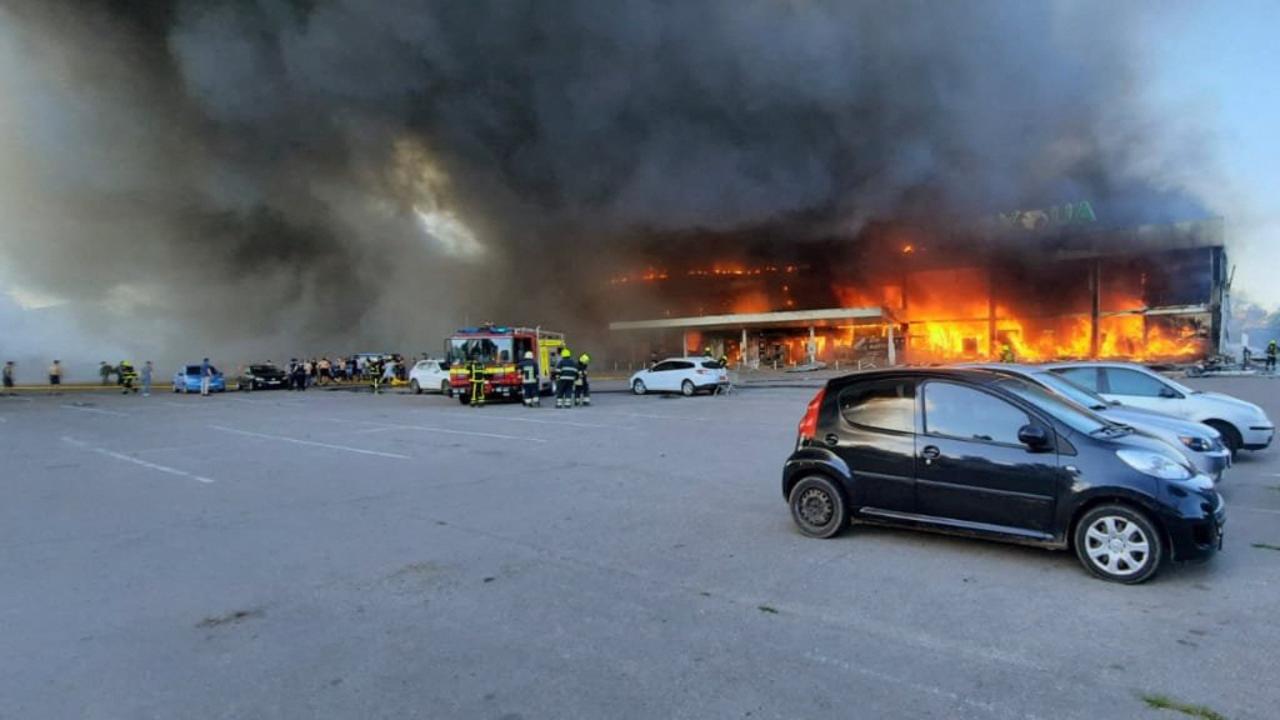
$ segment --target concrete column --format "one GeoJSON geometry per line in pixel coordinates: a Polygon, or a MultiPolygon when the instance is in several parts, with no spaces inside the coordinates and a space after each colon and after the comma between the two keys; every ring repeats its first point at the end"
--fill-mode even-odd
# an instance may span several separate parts
{"type": "Polygon", "coordinates": [[[894,333],[895,326],[895,322],[889,322],[887,326],[888,347],[887,348],[888,362],[889,366],[896,366],[896,353],[894,333]]]}
{"type": "Polygon", "coordinates": [[[807,349],[808,351],[808,360],[809,364],[813,364],[816,360],[816,345],[815,328],[811,325],[809,328],[809,337],[807,349]]]}
{"type": "Polygon", "coordinates": [[[688,331],[684,330],[682,333],[682,357],[688,358],[688,331]]]}
{"type": "Polygon", "coordinates": [[[747,348],[748,336],[746,328],[744,327],[741,332],[741,340],[739,358],[739,368],[741,369],[746,365],[747,359],[747,348]]]}

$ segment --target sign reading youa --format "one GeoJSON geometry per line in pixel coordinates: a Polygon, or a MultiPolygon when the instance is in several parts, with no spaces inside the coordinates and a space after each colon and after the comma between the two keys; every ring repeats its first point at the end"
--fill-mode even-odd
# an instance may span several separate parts
{"type": "Polygon", "coordinates": [[[1042,209],[1026,210],[1016,210],[997,214],[994,219],[996,226],[1005,229],[1036,231],[1096,222],[1097,218],[1089,202],[1082,201],[1077,203],[1069,203],[1042,209]]]}

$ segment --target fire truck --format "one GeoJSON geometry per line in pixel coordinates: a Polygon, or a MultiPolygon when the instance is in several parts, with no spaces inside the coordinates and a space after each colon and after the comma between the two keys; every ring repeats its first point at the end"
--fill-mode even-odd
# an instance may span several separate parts
{"type": "Polygon", "coordinates": [[[482,365],[485,381],[484,390],[486,399],[497,398],[518,399],[521,395],[521,379],[516,365],[527,351],[532,351],[539,366],[539,393],[548,395],[552,386],[551,370],[557,362],[565,341],[563,333],[553,332],[537,328],[485,325],[460,329],[445,340],[445,353],[450,365],[449,380],[452,393],[463,405],[471,401],[471,385],[470,368],[474,362],[482,365]]]}

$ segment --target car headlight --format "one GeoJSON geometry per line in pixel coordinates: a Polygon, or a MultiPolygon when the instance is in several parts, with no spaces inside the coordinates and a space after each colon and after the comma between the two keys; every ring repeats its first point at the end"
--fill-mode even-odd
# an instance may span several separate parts
{"type": "Polygon", "coordinates": [[[1196,452],[1207,452],[1214,449],[1214,443],[1208,438],[1200,436],[1188,435],[1180,435],[1179,440],[1189,449],[1196,452]]]}
{"type": "Polygon", "coordinates": [[[1151,476],[1167,480],[1185,480],[1190,478],[1193,474],[1187,467],[1177,460],[1161,453],[1141,450],[1124,449],[1116,451],[1116,455],[1129,466],[1138,471],[1151,476]]]}

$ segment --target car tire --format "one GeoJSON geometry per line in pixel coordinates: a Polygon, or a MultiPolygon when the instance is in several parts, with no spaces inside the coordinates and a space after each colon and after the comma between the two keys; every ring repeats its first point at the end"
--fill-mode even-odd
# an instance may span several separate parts
{"type": "Polygon", "coordinates": [[[647,392],[647,388],[642,380],[636,379],[633,384],[632,389],[633,393],[638,396],[645,395],[647,392]]]}
{"type": "Polygon", "coordinates": [[[1118,504],[1106,504],[1090,509],[1077,523],[1074,534],[1074,544],[1077,556],[1086,569],[1095,576],[1105,580],[1126,584],[1137,584],[1147,581],[1159,571],[1165,556],[1164,544],[1161,535],[1147,513],[1130,505],[1118,504]]]}
{"type": "Polygon", "coordinates": [[[1205,423],[1219,432],[1222,438],[1224,444],[1234,458],[1243,446],[1243,440],[1239,431],[1232,424],[1222,421],[1216,420],[1212,420],[1205,423]]]}
{"type": "Polygon", "coordinates": [[[449,381],[445,380],[441,382],[440,391],[442,395],[447,397],[451,396],[451,386],[449,381]]]}
{"type": "Polygon", "coordinates": [[[410,382],[410,387],[411,391],[414,395],[418,395],[422,394],[422,389],[416,378],[410,382]]]}
{"type": "Polygon", "coordinates": [[[681,393],[686,397],[691,397],[696,393],[696,389],[692,381],[688,380],[684,380],[681,386],[681,393]]]}
{"type": "Polygon", "coordinates": [[[466,392],[460,392],[457,396],[461,405],[468,405],[470,402],[470,393],[466,392]]]}
{"type": "Polygon", "coordinates": [[[178,392],[179,394],[179,387],[175,384],[172,389],[173,393],[177,394],[178,392]]]}
{"type": "Polygon", "coordinates": [[[835,537],[843,531],[848,523],[848,513],[843,494],[832,480],[822,475],[810,475],[800,480],[792,489],[788,500],[793,520],[804,535],[815,538],[824,539],[835,537]]]}

